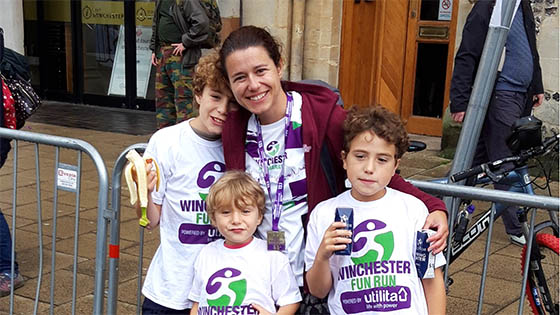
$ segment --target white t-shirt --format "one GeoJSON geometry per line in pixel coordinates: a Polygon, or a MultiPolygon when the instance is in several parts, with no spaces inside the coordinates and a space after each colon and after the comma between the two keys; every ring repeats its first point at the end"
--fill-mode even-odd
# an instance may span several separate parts
{"type": "MultiPolygon", "coordinates": [[[[304,231],[301,217],[306,215],[308,211],[307,194],[307,186],[302,135],[302,118],[301,114],[302,100],[301,95],[296,92],[290,92],[294,100],[291,118],[292,129],[289,133],[287,149],[285,151],[285,118],[274,123],[262,126],[264,149],[267,159],[271,181],[271,192],[275,199],[277,187],[282,165],[284,162],[284,182],[283,203],[279,225],[279,230],[285,232],[287,254],[299,286],[303,286],[303,276],[304,260],[303,256],[304,240],[304,231]]],[[[269,195],[259,162],[256,118],[253,114],[248,121],[248,128],[245,146],[246,158],[246,170],[253,178],[257,180],[265,192],[266,198],[266,211],[262,224],[258,227],[257,236],[262,239],[266,239],[267,232],[272,230],[272,201],[269,195]]]]}
{"type": "MultiPolygon", "coordinates": [[[[334,221],[336,207],[353,208],[353,247],[351,256],[332,255],[329,264],[334,284],[329,293],[328,303],[331,314],[367,314],[392,312],[392,314],[427,314],[427,306],[421,281],[418,277],[414,260],[416,232],[422,228],[428,213],[427,209],[421,201],[410,195],[388,188],[385,196],[378,200],[369,202],[360,202],[353,198],[350,190],[317,205],[310,217],[305,254],[306,271],[312,267],[317,252],[326,230],[334,221]]],[[[436,256],[436,268],[444,265],[446,260],[441,253],[436,256]]]]}
{"type": "Polygon", "coordinates": [[[196,272],[192,289],[188,298],[199,303],[198,314],[248,314],[257,314],[250,306],[254,302],[272,313],[276,313],[276,306],[280,307],[301,301],[301,295],[287,258],[283,253],[276,251],[268,251],[266,241],[256,238],[242,248],[233,249],[225,247],[224,240],[218,240],[207,245],[201,250],[196,260],[195,267],[196,272]]]}
{"type": "Polygon", "coordinates": [[[147,298],[163,306],[174,309],[183,309],[192,307],[192,302],[187,299],[192,283],[194,261],[200,249],[206,244],[220,237],[218,230],[211,226],[206,211],[205,199],[211,185],[224,174],[225,167],[221,140],[211,141],[205,140],[196,135],[190,125],[191,120],[159,130],[150,139],[145,155],[154,158],[160,167],[161,181],[159,190],[152,193],[154,203],[162,206],[160,221],[160,245],[151,262],[142,291],[147,298]]]}

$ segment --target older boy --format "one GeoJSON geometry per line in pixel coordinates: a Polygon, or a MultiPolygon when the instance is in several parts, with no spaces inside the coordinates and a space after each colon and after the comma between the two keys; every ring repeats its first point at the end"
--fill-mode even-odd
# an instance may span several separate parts
{"type": "Polygon", "coordinates": [[[156,178],[150,166],[146,167],[149,173],[149,201],[147,209],[147,215],[150,222],[148,228],[160,227],[160,245],[155,254],[149,267],[142,291],[145,297],[143,308],[143,314],[189,313],[192,305],[188,298],[195,272],[193,266],[197,254],[204,245],[219,237],[206,216],[204,201],[210,186],[225,173],[221,138],[222,128],[229,110],[237,106],[233,99],[230,91],[219,70],[220,64],[216,53],[212,53],[200,59],[193,79],[195,99],[199,109],[199,116],[173,126],[159,130],[151,138],[144,154],[154,159],[160,167],[161,184],[158,190],[154,190],[156,178]]]}
{"type": "Polygon", "coordinates": [[[354,313],[367,314],[382,312],[406,314],[445,314],[445,295],[442,273],[439,267],[446,262],[440,253],[436,257],[435,279],[419,279],[415,266],[414,254],[416,232],[423,227],[428,212],[423,203],[414,197],[387,187],[408,145],[408,137],[402,123],[396,115],[378,106],[349,112],[344,124],[345,144],[342,153],[343,165],[353,189],[319,204],[311,214],[305,251],[306,279],[311,294],[321,298],[329,295],[328,301],[329,309],[332,314],[354,313]],[[333,222],[336,207],[353,208],[354,227],[353,232],[344,229],[345,223],[333,222]],[[345,249],[351,242],[352,246],[351,256],[333,255],[334,251],[345,249]]]}

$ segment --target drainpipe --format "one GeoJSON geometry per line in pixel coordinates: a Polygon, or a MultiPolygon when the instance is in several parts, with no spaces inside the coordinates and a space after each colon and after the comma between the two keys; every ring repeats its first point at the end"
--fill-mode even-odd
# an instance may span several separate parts
{"type": "Polygon", "coordinates": [[[239,0],[239,14],[240,26],[243,26],[244,25],[243,20],[243,0],[239,0]]]}
{"type": "Polygon", "coordinates": [[[306,0],[293,0],[291,39],[289,79],[292,81],[298,81],[303,79],[303,63],[304,41],[305,17],[305,12],[306,0]]]}

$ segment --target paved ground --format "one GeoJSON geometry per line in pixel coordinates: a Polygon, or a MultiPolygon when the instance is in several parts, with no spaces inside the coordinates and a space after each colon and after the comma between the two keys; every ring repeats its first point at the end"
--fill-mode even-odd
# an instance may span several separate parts
{"type": "MultiPolygon", "coordinates": [[[[78,217],[75,210],[75,194],[60,190],[57,199],[56,216],[53,215],[55,149],[49,146],[39,145],[42,222],[38,220],[36,185],[35,145],[19,141],[18,146],[16,233],[16,250],[21,272],[27,280],[25,286],[15,291],[15,314],[32,314],[40,271],[39,239],[43,240],[43,274],[38,307],[40,313],[48,313],[50,300],[52,255],[53,247],[55,252],[54,314],[71,314],[72,298],[72,274],[75,222],[79,223],[78,236],[76,314],[91,314],[95,273],[98,181],[97,173],[89,156],[83,155],[81,191],[78,217]],[[53,229],[56,220],[56,233],[53,243],[53,229]],[[42,226],[42,238],[39,237],[39,226],[42,226]]],[[[129,145],[148,141],[154,122],[152,114],[117,110],[102,111],[97,108],[77,108],[62,104],[46,104],[23,130],[80,139],[89,142],[101,153],[110,176],[116,157],[129,145]],[[68,106],[62,118],[59,110],[60,106],[68,106]],[[127,120],[135,122],[123,127],[127,120]]],[[[517,310],[521,279],[520,262],[521,248],[510,244],[500,219],[496,225],[491,247],[490,265],[483,310],[483,314],[515,314],[517,310]]],[[[133,209],[128,206],[128,193],[123,190],[121,217],[120,267],[118,297],[118,312],[122,314],[135,314],[137,269],[139,257],[138,226],[133,209]]],[[[485,238],[480,238],[449,269],[454,282],[449,291],[447,309],[449,314],[476,314],[485,238]]],[[[402,163],[401,174],[405,177],[424,179],[443,176],[450,166],[450,161],[437,156],[440,138],[412,136],[428,143],[428,150],[406,155],[402,163]]],[[[12,227],[13,154],[0,171],[0,207],[12,227]]],[[[146,233],[146,243],[144,247],[144,273],[159,242],[158,230],[146,233]]],[[[75,165],[77,153],[64,149],[59,152],[60,162],[75,165]]],[[[10,305],[9,297],[0,298],[0,314],[8,312],[10,305]]],[[[554,183],[553,195],[558,196],[558,183],[554,183]]],[[[486,209],[481,204],[477,209],[486,209]]]]}

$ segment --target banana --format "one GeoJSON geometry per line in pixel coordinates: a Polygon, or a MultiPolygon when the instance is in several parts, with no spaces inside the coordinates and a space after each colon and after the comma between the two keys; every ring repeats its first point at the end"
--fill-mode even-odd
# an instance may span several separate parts
{"type": "Polygon", "coordinates": [[[157,179],[156,184],[156,190],[159,190],[160,178],[159,166],[157,164],[154,159],[148,158],[142,158],[135,149],[128,151],[126,157],[130,163],[126,166],[124,171],[127,184],[130,194],[130,200],[132,205],[136,204],[139,199],[142,212],[142,216],[139,220],[139,225],[146,227],[149,223],[146,211],[148,203],[148,198],[147,175],[145,165],[145,161],[151,161],[155,167],[157,179]],[[137,183],[134,181],[132,173],[134,170],[136,171],[137,183]]]}
{"type": "Polygon", "coordinates": [[[132,174],[133,163],[128,163],[126,166],[124,171],[125,173],[126,182],[130,193],[130,201],[133,206],[138,200],[138,195],[136,183],[135,184],[132,174]]]}

